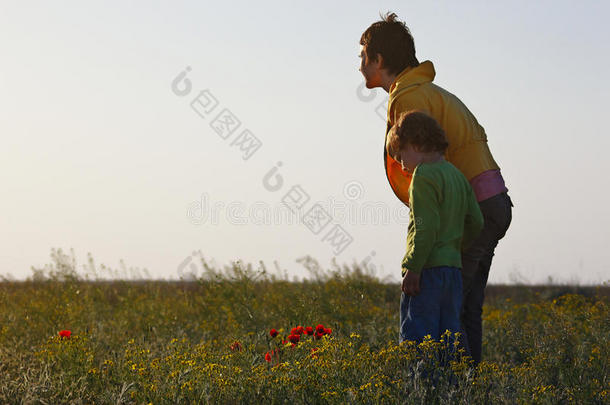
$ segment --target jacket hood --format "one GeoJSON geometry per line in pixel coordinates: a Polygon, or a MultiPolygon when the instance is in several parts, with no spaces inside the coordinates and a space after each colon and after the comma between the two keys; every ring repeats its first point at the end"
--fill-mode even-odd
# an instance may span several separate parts
{"type": "Polygon", "coordinates": [[[390,88],[390,93],[397,91],[412,85],[417,85],[433,81],[436,73],[432,61],[424,61],[416,67],[409,67],[402,71],[395,79],[390,88]]]}

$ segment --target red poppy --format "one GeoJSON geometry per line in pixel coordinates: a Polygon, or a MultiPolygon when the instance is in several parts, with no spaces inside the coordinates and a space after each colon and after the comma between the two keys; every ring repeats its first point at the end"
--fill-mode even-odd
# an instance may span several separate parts
{"type": "Polygon", "coordinates": [[[275,329],[271,329],[270,332],[269,331],[271,337],[274,338],[278,335],[278,331],[275,329]]]}
{"type": "Polygon", "coordinates": [[[240,343],[238,341],[234,341],[236,342],[232,343],[230,347],[232,351],[241,351],[242,348],[240,343]]]}
{"type": "Polygon", "coordinates": [[[305,331],[307,335],[313,335],[314,333],[313,328],[311,326],[307,326],[309,327],[306,327],[305,331]]]}
{"type": "Polygon", "coordinates": [[[320,333],[316,332],[315,335],[315,339],[317,340],[321,338],[323,335],[324,337],[324,333],[320,333]]]}
{"type": "Polygon", "coordinates": [[[330,328],[325,328],[325,334],[330,335],[332,333],[332,329],[330,328]]]}
{"type": "Polygon", "coordinates": [[[71,335],[71,331],[69,330],[62,330],[60,331],[59,332],[59,336],[63,338],[63,337],[67,337],[65,338],[69,339],[71,335]]]}
{"type": "Polygon", "coordinates": [[[296,334],[292,334],[288,336],[288,340],[294,344],[298,343],[300,339],[300,335],[296,334]]]}
{"type": "Polygon", "coordinates": [[[268,351],[265,355],[265,359],[267,362],[271,362],[271,355],[268,351]]]}
{"type": "Polygon", "coordinates": [[[297,327],[295,327],[291,329],[291,333],[289,334],[293,335],[298,334],[298,330],[297,327]]]}
{"type": "Polygon", "coordinates": [[[322,324],[318,324],[316,327],[316,333],[323,334],[324,334],[325,330],[324,326],[322,324]]]}
{"type": "Polygon", "coordinates": [[[301,335],[304,333],[304,328],[302,326],[298,326],[297,328],[297,332],[300,336],[301,335]]]}

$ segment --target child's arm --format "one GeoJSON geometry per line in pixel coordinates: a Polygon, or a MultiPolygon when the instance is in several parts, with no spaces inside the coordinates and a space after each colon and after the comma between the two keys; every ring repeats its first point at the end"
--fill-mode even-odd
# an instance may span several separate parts
{"type": "Polygon", "coordinates": [[[472,189],[469,189],[468,207],[465,218],[464,229],[462,240],[462,251],[466,250],[479,235],[484,225],[484,221],[479,204],[472,189]]]}
{"type": "Polygon", "coordinates": [[[411,205],[411,211],[412,219],[409,224],[409,230],[407,240],[407,251],[402,262],[403,276],[407,269],[411,272],[420,273],[434,245],[438,238],[438,231],[440,227],[439,202],[439,192],[437,186],[429,179],[421,175],[414,175],[412,181],[409,193],[409,198],[411,205]]]}

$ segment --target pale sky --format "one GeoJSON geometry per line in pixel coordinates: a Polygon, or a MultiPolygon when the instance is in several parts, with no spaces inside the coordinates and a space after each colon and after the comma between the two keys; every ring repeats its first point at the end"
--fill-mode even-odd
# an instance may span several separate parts
{"type": "Polygon", "coordinates": [[[398,281],[406,244],[408,210],[397,200],[387,181],[383,166],[384,118],[384,90],[357,92],[364,79],[358,70],[359,37],[381,12],[393,11],[411,28],[419,61],[432,60],[437,73],[435,83],[461,98],[483,126],[514,203],[512,226],[496,250],[489,282],[546,282],[549,276],[560,282],[599,283],[609,280],[610,203],[607,125],[610,59],[609,1],[409,2],[227,2],[73,1],[51,2],[0,2],[0,187],[0,273],[22,279],[50,261],[51,248],[74,249],[80,268],[90,251],[97,263],[118,269],[120,259],[129,267],[146,268],[153,278],[175,279],[193,263],[195,250],[220,267],[238,260],[258,266],[260,259],[272,270],[274,260],[293,277],[309,275],[296,259],[309,254],[327,268],[334,256],[339,264],[367,261],[379,277],[398,281]],[[305,213],[319,202],[328,215],[326,227],[312,231],[281,203],[297,191],[305,213]],[[240,123],[234,132],[214,131],[215,116],[225,117],[227,108],[240,123]],[[172,81],[188,67],[190,90],[182,84],[173,90],[172,81]],[[344,231],[345,240],[333,246],[327,232],[344,231]],[[240,150],[240,141],[250,135],[260,146],[240,150]],[[278,162],[282,162],[264,186],[263,178],[278,162]]]}

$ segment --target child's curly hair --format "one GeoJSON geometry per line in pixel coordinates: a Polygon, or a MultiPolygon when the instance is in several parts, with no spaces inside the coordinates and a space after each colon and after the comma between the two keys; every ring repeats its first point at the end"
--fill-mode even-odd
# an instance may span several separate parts
{"type": "Polygon", "coordinates": [[[393,158],[399,155],[399,151],[403,150],[407,144],[417,147],[423,152],[437,152],[444,153],[448,146],[448,142],[444,131],[434,118],[422,111],[416,110],[411,110],[401,114],[394,126],[389,130],[386,147],[388,152],[393,158]]]}

